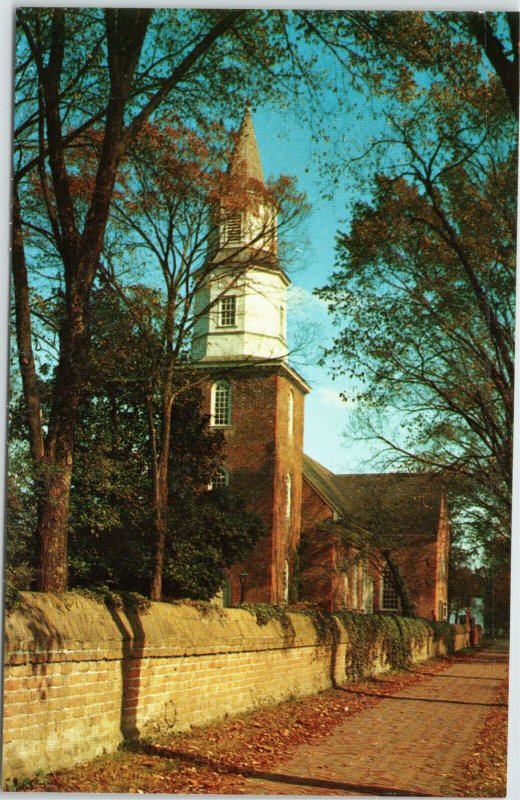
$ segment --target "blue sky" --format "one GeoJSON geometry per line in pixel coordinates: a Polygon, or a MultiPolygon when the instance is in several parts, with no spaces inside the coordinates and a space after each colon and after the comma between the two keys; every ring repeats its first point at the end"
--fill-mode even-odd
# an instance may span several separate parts
{"type": "Polygon", "coordinates": [[[298,189],[306,193],[311,209],[301,226],[301,247],[296,243],[287,269],[293,284],[289,293],[288,324],[290,346],[298,343],[304,335],[307,341],[305,352],[294,354],[293,364],[314,389],[306,399],[305,452],[335,472],[363,472],[377,469],[368,461],[375,451],[372,444],[348,441],[346,433],[354,405],[342,401],[338,392],[349,388],[344,379],[334,382],[330,367],[317,366],[321,350],[332,342],[334,329],[324,302],[313,295],[313,290],[325,284],[334,267],[336,232],[347,228],[352,205],[358,197],[347,172],[329,199],[324,197],[330,187],[320,156],[326,147],[337,155],[343,149],[347,155],[364,150],[375,129],[370,108],[363,97],[351,92],[352,113],[338,110],[329,94],[326,98],[323,121],[331,132],[328,145],[313,140],[313,132],[296,111],[268,107],[253,109],[252,115],[265,176],[273,179],[283,173],[296,176],[298,189]]]}

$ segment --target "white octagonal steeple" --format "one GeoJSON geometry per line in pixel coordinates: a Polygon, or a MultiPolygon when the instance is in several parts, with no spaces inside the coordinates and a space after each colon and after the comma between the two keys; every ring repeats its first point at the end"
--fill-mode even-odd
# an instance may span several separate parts
{"type": "Polygon", "coordinates": [[[205,277],[195,297],[194,311],[197,321],[194,327],[192,358],[196,361],[231,361],[246,359],[287,359],[286,328],[286,292],[289,281],[279,265],[277,254],[277,211],[275,202],[265,186],[259,152],[250,112],[246,110],[231,159],[228,172],[228,189],[212,213],[212,221],[215,232],[209,247],[208,258],[203,270],[205,277]]]}

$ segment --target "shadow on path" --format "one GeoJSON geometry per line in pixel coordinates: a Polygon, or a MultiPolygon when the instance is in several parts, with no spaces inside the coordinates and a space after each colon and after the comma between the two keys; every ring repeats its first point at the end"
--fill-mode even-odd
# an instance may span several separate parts
{"type": "Polygon", "coordinates": [[[200,755],[191,754],[168,748],[144,744],[135,748],[140,752],[161,757],[167,759],[178,759],[196,766],[203,766],[208,767],[222,774],[229,774],[244,778],[261,780],[299,787],[307,786],[319,789],[328,789],[353,792],[359,795],[378,796],[419,797],[435,797],[428,793],[387,787],[373,784],[358,784],[311,777],[261,771],[244,767],[235,766],[200,755]]]}
{"type": "Polygon", "coordinates": [[[298,787],[305,786],[313,787],[319,789],[332,789],[342,791],[351,791],[358,795],[381,796],[414,797],[433,797],[434,795],[402,789],[392,788],[376,785],[363,785],[323,779],[319,779],[274,773],[266,773],[254,771],[248,772],[247,777],[268,781],[274,783],[280,783],[288,785],[293,785],[298,787]]]}
{"type": "Polygon", "coordinates": [[[421,697],[415,697],[395,695],[390,695],[352,690],[345,687],[340,687],[341,691],[357,695],[363,695],[369,697],[379,697],[377,698],[399,701],[407,701],[444,704],[463,705],[486,707],[507,707],[507,703],[494,703],[452,700],[421,697]]]}
{"type": "Polygon", "coordinates": [[[454,666],[461,663],[484,664],[488,664],[507,663],[509,659],[509,653],[506,651],[486,651],[468,656],[464,655],[458,656],[455,653],[454,660],[454,666]]]}
{"type": "Polygon", "coordinates": [[[481,676],[470,676],[462,674],[426,673],[414,670],[407,670],[407,674],[415,674],[423,676],[426,675],[432,678],[443,678],[452,679],[452,678],[464,680],[464,681],[471,680],[490,681],[498,683],[502,682],[505,678],[501,677],[481,676]]]}

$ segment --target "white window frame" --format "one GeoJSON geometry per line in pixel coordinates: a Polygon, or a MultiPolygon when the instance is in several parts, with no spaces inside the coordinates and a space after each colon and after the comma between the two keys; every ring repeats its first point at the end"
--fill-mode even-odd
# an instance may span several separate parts
{"type": "Polygon", "coordinates": [[[227,328],[236,327],[237,308],[236,295],[225,295],[219,299],[218,308],[218,314],[217,323],[218,327],[227,328]]]}
{"type": "Polygon", "coordinates": [[[288,435],[291,439],[293,437],[294,425],[294,394],[292,390],[289,390],[288,401],[288,435]]]}
{"type": "Polygon", "coordinates": [[[358,610],[359,603],[358,602],[358,565],[355,560],[351,567],[351,573],[352,577],[351,584],[351,604],[352,610],[358,610]]]}
{"type": "Polygon", "coordinates": [[[212,427],[227,427],[231,425],[231,405],[232,401],[231,392],[229,381],[221,380],[214,383],[211,390],[211,423],[212,427]],[[221,393],[222,389],[226,391],[225,402],[222,402],[221,393]]]}
{"type": "Polygon", "coordinates": [[[287,520],[291,519],[292,507],[292,476],[288,473],[285,480],[286,491],[286,495],[285,514],[287,520]]]}
{"type": "Polygon", "coordinates": [[[390,570],[388,567],[383,570],[381,577],[380,608],[384,611],[399,611],[399,597],[396,591],[390,570]],[[391,595],[395,603],[391,605],[387,602],[391,595]]]}
{"type": "Polygon", "coordinates": [[[211,482],[209,487],[211,490],[225,488],[229,486],[229,472],[223,467],[219,467],[216,472],[215,476],[211,482]]]}

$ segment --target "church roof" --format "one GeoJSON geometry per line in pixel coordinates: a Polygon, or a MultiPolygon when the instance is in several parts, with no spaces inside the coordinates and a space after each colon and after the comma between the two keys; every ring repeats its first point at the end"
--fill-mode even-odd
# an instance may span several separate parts
{"type": "Polygon", "coordinates": [[[230,175],[241,179],[248,182],[252,180],[264,183],[263,172],[256,138],[251,115],[247,107],[244,116],[237,138],[230,162],[229,171],[230,175]]]}
{"type": "Polygon", "coordinates": [[[307,481],[336,513],[344,525],[352,525],[358,529],[376,530],[391,526],[392,534],[402,537],[433,539],[437,537],[442,501],[444,491],[442,479],[439,475],[430,473],[397,473],[335,474],[308,456],[304,456],[303,473],[307,481]]]}
{"type": "Polygon", "coordinates": [[[332,509],[342,518],[347,512],[347,508],[344,502],[343,494],[338,488],[336,484],[336,475],[319,463],[308,456],[304,454],[303,461],[303,473],[304,477],[332,509]]]}

